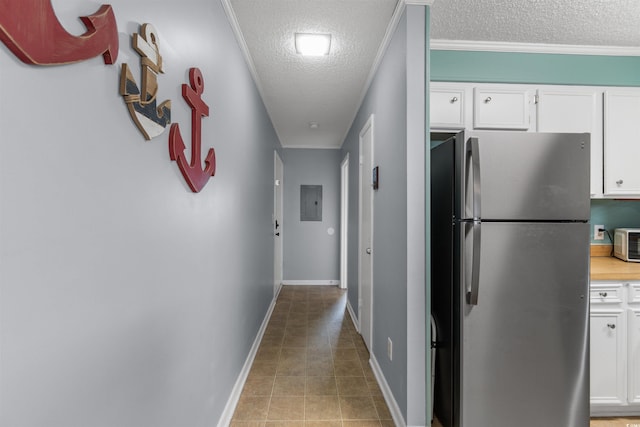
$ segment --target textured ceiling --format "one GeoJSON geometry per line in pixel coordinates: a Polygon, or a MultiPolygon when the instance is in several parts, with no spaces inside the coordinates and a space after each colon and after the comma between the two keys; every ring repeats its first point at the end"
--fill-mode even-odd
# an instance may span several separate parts
{"type": "Polygon", "coordinates": [[[257,74],[264,102],[283,145],[287,147],[339,148],[354,117],[371,68],[396,6],[398,0],[230,0],[231,4],[257,74]],[[321,57],[304,57],[295,53],[294,36],[296,32],[330,33],[332,38],[330,55],[321,57]],[[309,122],[319,123],[317,129],[310,129],[309,122]]]}
{"type": "MultiPolygon", "coordinates": [[[[386,32],[399,0],[222,0],[247,57],[261,95],[283,147],[339,148],[356,114],[386,32]],[[301,57],[295,53],[293,36],[297,32],[332,33],[331,55],[324,57],[301,57]],[[318,122],[317,130],[309,128],[309,122],[318,122]]],[[[431,10],[431,37],[434,42],[443,40],[561,45],[602,46],[640,48],[640,0],[434,0],[431,10]]]]}
{"type": "Polygon", "coordinates": [[[484,41],[529,43],[576,45],[640,47],[640,0],[436,0],[431,8],[431,39],[484,41]]]}

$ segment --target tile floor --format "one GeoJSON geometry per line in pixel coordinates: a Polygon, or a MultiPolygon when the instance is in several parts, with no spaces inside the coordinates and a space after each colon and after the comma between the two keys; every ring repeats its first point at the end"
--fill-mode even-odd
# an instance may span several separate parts
{"type": "MultiPolygon", "coordinates": [[[[391,427],[395,425],[368,362],[369,354],[360,336],[356,331],[346,309],[346,292],[332,286],[285,286],[281,290],[269,323],[241,395],[230,427],[391,427]]],[[[640,427],[640,418],[593,418],[589,427],[640,427]]],[[[433,427],[440,426],[436,419],[433,427]]]]}
{"type": "Polygon", "coordinates": [[[369,355],[346,310],[346,292],[332,286],[284,286],[280,293],[274,310],[241,395],[230,427],[322,426],[331,427],[394,427],[391,415],[368,362],[369,355]]]}

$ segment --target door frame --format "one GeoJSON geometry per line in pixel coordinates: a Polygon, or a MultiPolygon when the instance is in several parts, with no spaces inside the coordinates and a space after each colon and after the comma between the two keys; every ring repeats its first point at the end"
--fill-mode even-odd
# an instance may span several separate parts
{"type": "Polygon", "coordinates": [[[274,297],[278,295],[283,282],[283,245],[283,208],[284,188],[283,183],[284,179],[284,165],[277,151],[274,149],[274,193],[273,197],[274,205],[272,226],[273,224],[274,252],[274,297]]]}
{"type": "Polygon", "coordinates": [[[341,164],[341,197],[340,248],[340,289],[347,289],[348,285],[348,232],[349,210],[349,153],[347,153],[341,164]]]}
{"type": "Polygon", "coordinates": [[[369,208],[371,216],[370,225],[370,247],[372,251],[369,274],[371,279],[371,287],[370,298],[368,302],[369,309],[367,313],[361,312],[363,306],[362,279],[362,256],[365,250],[362,244],[363,222],[363,197],[362,188],[364,180],[370,179],[370,171],[366,171],[364,167],[364,157],[362,153],[363,143],[363,137],[370,128],[371,130],[370,165],[373,169],[374,159],[374,114],[371,114],[359,134],[359,185],[358,189],[359,199],[359,216],[358,261],[358,324],[358,328],[361,334],[363,333],[362,328],[362,318],[367,315],[369,326],[368,337],[363,336],[365,343],[369,348],[368,349],[371,353],[373,344],[373,303],[374,299],[373,278],[375,248],[373,247],[374,235],[374,192],[371,185],[370,189],[371,195],[369,208]]]}

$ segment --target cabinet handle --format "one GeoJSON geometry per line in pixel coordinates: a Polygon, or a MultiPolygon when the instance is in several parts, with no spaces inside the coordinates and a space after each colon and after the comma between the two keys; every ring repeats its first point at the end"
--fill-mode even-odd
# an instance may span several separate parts
{"type": "Polygon", "coordinates": [[[487,103],[491,102],[492,98],[491,97],[487,97],[484,102],[487,103]]]}
{"type": "Polygon", "coordinates": [[[616,325],[614,324],[609,324],[611,323],[607,324],[607,328],[608,327],[611,329],[615,329],[616,327],[616,325]]]}
{"type": "Polygon", "coordinates": [[[453,97],[451,100],[451,103],[454,103],[458,101],[458,98],[457,97],[453,97]]]}
{"type": "Polygon", "coordinates": [[[605,292],[600,292],[599,294],[602,298],[606,298],[608,294],[605,292]]]}
{"type": "Polygon", "coordinates": [[[621,185],[623,184],[623,180],[621,179],[619,180],[617,180],[616,183],[617,185],[621,185]]]}

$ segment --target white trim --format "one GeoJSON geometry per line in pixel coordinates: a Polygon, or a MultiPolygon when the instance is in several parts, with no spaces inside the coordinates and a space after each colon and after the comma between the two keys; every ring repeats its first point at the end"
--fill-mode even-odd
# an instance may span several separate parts
{"type": "Polygon", "coordinates": [[[270,305],[260,328],[258,332],[242,369],[231,392],[221,416],[216,427],[228,427],[230,424],[244,386],[250,371],[259,347],[276,304],[276,302],[279,292],[274,297],[270,305]]]}
{"type": "MultiPolygon", "coordinates": [[[[373,259],[372,257],[370,274],[371,286],[371,297],[369,303],[369,313],[361,313],[363,297],[362,286],[362,255],[365,250],[362,244],[363,226],[362,228],[363,198],[363,180],[369,179],[370,175],[370,171],[364,171],[363,140],[363,135],[371,128],[370,166],[372,169],[375,162],[375,133],[375,114],[372,113],[369,117],[359,133],[359,156],[360,160],[358,174],[359,172],[358,191],[358,254],[358,298],[359,330],[361,330],[361,321],[364,315],[369,317],[369,326],[368,337],[363,337],[368,350],[372,353],[373,339],[373,303],[374,299],[373,278],[373,259]]],[[[371,193],[370,206],[367,208],[371,211],[370,226],[370,249],[375,250],[373,245],[374,237],[374,191],[370,189],[371,193]]]]}
{"type": "Polygon", "coordinates": [[[349,207],[349,176],[350,172],[349,153],[347,153],[344,158],[340,166],[341,170],[340,197],[340,289],[347,289],[348,261],[348,229],[349,207]]]}
{"type": "Polygon", "coordinates": [[[424,172],[429,170],[427,160],[431,154],[424,149],[430,145],[426,138],[428,130],[426,111],[428,89],[426,80],[428,76],[426,55],[428,47],[426,38],[417,36],[424,33],[426,26],[426,17],[424,13],[416,13],[412,8],[407,10],[407,101],[406,118],[407,122],[406,145],[406,236],[412,236],[406,239],[406,315],[407,375],[406,422],[411,425],[424,425],[428,416],[425,406],[427,400],[426,369],[428,362],[426,329],[428,305],[426,292],[427,264],[427,246],[426,229],[429,219],[427,208],[429,202],[428,193],[431,187],[427,186],[428,175],[424,172]]]}
{"type": "Polygon", "coordinates": [[[274,294],[277,295],[282,285],[282,281],[284,273],[284,245],[283,243],[284,235],[282,227],[284,212],[284,164],[277,150],[274,150],[274,193],[273,198],[274,202],[273,217],[272,223],[274,236],[274,294]],[[279,277],[275,277],[275,270],[279,270],[279,277]],[[275,225],[278,218],[280,220],[277,229],[275,225]],[[280,217],[276,217],[276,213],[280,213],[280,217]],[[278,201],[278,193],[280,197],[278,201]],[[280,181],[278,184],[276,181],[280,181]]]}
{"type": "Polygon", "coordinates": [[[347,302],[346,307],[349,314],[351,318],[353,324],[357,332],[360,333],[359,328],[359,324],[357,316],[356,316],[352,306],[351,306],[350,302],[347,297],[347,302]]]}
{"type": "Polygon", "coordinates": [[[580,55],[624,56],[640,56],[640,47],[606,46],[580,45],[545,44],[483,41],[457,40],[431,39],[430,44],[431,50],[479,51],[504,52],[537,53],[580,55]]]}
{"type": "Polygon", "coordinates": [[[303,286],[340,286],[340,280],[283,280],[282,283],[283,286],[290,286],[294,285],[303,286]]]}
{"type": "Polygon", "coordinates": [[[373,353],[370,353],[369,363],[381,390],[391,414],[396,427],[406,427],[406,423],[402,415],[402,412],[394,397],[392,392],[376,359],[373,353]]]}

